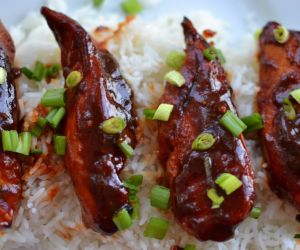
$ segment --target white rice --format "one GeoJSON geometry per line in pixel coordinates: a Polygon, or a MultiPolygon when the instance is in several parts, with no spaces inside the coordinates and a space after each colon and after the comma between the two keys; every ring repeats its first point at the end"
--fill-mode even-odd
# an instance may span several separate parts
{"type": "MultiPolygon", "coordinates": [[[[250,149],[255,175],[257,201],[262,207],[262,216],[257,220],[248,218],[236,229],[235,238],[224,243],[200,242],[187,234],[175,223],[170,213],[163,214],[150,206],[149,191],[161,171],[157,161],[157,145],[155,127],[144,121],[141,115],[143,108],[156,104],[163,90],[163,76],[169,68],[165,64],[166,56],[170,50],[184,49],[184,42],[180,23],[183,16],[166,16],[151,22],[140,19],[135,20],[122,32],[120,40],[116,39],[109,43],[109,49],[119,61],[123,73],[133,88],[143,126],[143,139],[135,151],[135,157],[127,164],[127,171],[144,174],[144,182],[139,194],[141,202],[140,217],[129,230],[107,237],[84,228],[81,221],[80,207],[69,178],[63,169],[61,160],[55,158],[50,166],[44,166],[39,162],[25,173],[24,180],[24,198],[18,214],[11,229],[5,231],[0,237],[0,248],[5,249],[132,249],[169,249],[173,245],[197,244],[198,249],[236,250],[241,249],[296,249],[296,243],[292,237],[300,229],[295,220],[296,211],[289,204],[278,199],[270,190],[267,184],[265,171],[262,167],[263,161],[258,145],[252,141],[247,142],[250,149]],[[143,232],[148,219],[155,215],[169,219],[171,223],[166,239],[160,241],[143,237],[143,232]],[[53,195],[53,199],[47,198],[50,191],[53,195]]],[[[254,57],[256,49],[256,43],[249,29],[249,35],[233,47],[229,45],[230,35],[226,30],[227,25],[223,21],[216,18],[210,13],[203,11],[198,11],[189,15],[200,32],[207,28],[217,31],[217,36],[213,39],[223,51],[227,58],[226,68],[230,72],[232,85],[236,95],[236,103],[241,115],[247,115],[254,111],[253,102],[257,89],[257,73],[254,66],[254,57]]],[[[35,12],[28,15],[21,23],[10,30],[17,48],[16,65],[33,67],[36,59],[46,63],[60,63],[60,52],[52,34],[41,16],[35,12]]],[[[65,12],[77,20],[89,31],[100,25],[106,25],[115,28],[122,17],[112,15],[106,18],[90,6],[71,12],[64,0],[51,0],[49,5],[53,8],[65,12]]],[[[48,86],[44,81],[38,90],[32,82],[23,77],[18,82],[22,115],[30,118],[32,109],[37,105],[43,92],[49,87],[62,86],[63,79],[57,80],[48,86]]],[[[42,142],[45,149],[51,141],[51,134],[42,142]]]]}

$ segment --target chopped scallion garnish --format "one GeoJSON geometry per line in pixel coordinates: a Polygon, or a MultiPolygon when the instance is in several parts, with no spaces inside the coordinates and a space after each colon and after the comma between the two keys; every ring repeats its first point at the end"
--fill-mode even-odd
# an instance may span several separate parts
{"type": "Polygon", "coordinates": [[[222,173],[215,181],[215,183],[221,187],[219,188],[221,188],[225,191],[226,195],[229,195],[238,189],[242,186],[242,182],[235,176],[229,173],[222,173]]]}
{"type": "Polygon", "coordinates": [[[123,208],[113,217],[113,221],[119,230],[124,230],[128,228],[132,225],[132,219],[128,212],[125,208],[123,208]]]}
{"type": "Polygon", "coordinates": [[[143,183],[143,175],[134,175],[132,176],[127,179],[126,178],[126,182],[132,184],[130,185],[139,186],[143,183]]]}
{"type": "Polygon", "coordinates": [[[2,67],[0,67],[0,84],[6,83],[5,82],[7,78],[7,71],[2,67]]]}
{"type": "Polygon", "coordinates": [[[202,133],[193,141],[192,145],[192,149],[195,150],[203,151],[208,149],[211,148],[216,141],[216,140],[212,134],[208,133],[202,133]]]}
{"type": "Polygon", "coordinates": [[[176,70],[179,70],[181,67],[184,61],[186,56],[185,55],[183,52],[175,51],[171,51],[168,55],[166,61],[167,65],[176,70]]]}
{"type": "Polygon", "coordinates": [[[58,89],[50,89],[46,91],[41,100],[41,104],[45,107],[60,107],[65,106],[65,93],[66,89],[62,88],[58,89]]]}
{"type": "Polygon", "coordinates": [[[290,91],[290,95],[300,104],[300,89],[295,89],[297,90],[293,90],[291,93],[290,91]]]}
{"type": "Polygon", "coordinates": [[[219,208],[222,203],[224,202],[224,198],[223,196],[219,196],[215,188],[210,188],[207,192],[208,199],[209,198],[212,202],[212,209],[214,209],[219,208]]]}
{"type": "Polygon", "coordinates": [[[170,190],[167,188],[162,186],[156,185],[152,187],[151,192],[151,196],[150,200],[151,202],[151,206],[161,209],[167,210],[169,208],[170,194],[170,190]]]}
{"type": "Polygon", "coordinates": [[[242,121],[245,125],[246,123],[247,129],[246,128],[245,133],[247,133],[255,131],[263,128],[264,127],[263,120],[260,114],[258,113],[253,113],[252,115],[245,117],[241,118],[242,121]]]}
{"type": "Polygon", "coordinates": [[[153,119],[154,115],[156,111],[155,109],[144,109],[143,113],[146,119],[153,119]]]}
{"type": "Polygon", "coordinates": [[[2,130],[1,133],[2,141],[2,145],[3,151],[8,151],[15,152],[17,148],[19,143],[18,132],[15,130],[7,131],[9,130],[2,130]]]}
{"type": "Polygon", "coordinates": [[[68,88],[72,88],[76,86],[81,82],[82,78],[82,76],[81,72],[75,70],[75,71],[70,72],[66,79],[66,85],[68,88]]]}
{"type": "Polygon", "coordinates": [[[258,40],[262,32],[262,29],[257,29],[254,34],[255,39],[257,39],[258,40]]]}
{"type": "Polygon", "coordinates": [[[55,153],[58,155],[65,155],[66,147],[66,136],[59,135],[55,135],[54,138],[54,145],[55,153]]]}
{"type": "Polygon", "coordinates": [[[93,0],[93,3],[94,7],[100,7],[104,2],[104,0],[93,0]]]}
{"type": "Polygon", "coordinates": [[[239,119],[237,115],[232,112],[233,111],[228,110],[223,116],[220,121],[220,124],[226,128],[229,131],[236,137],[240,136],[240,135],[247,127],[245,123],[239,119]]]}
{"type": "Polygon", "coordinates": [[[47,119],[43,117],[39,117],[37,121],[37,125],[41,128],[44,128],[45,127],[47,123],[47,119]]]}
{"type": "Polygon", "coordinates": [[[19,136],[19,141],[18,146],[16,150],[16,152],[24,155],[29,155],[30,151],[31,141],[31,133],[27,132],[21,132],[19,136]]]}
{"type": "Polygon", "coordinates": [[[34,135],[34,136],[38,137],[42,134],[43,130],[41,127],[37,126],[38,127],[34,127],[31,131],[32,135],[34,135]]]}
{"type": "Polygon", "coordinates": [[[261,208],[257,207],[253,207],[250,213],[250,217],[254,219],[258,219],[261,213],[261,208]]]}
{"type": "Polygon", "coordinates": [[[273,30],[274,37],[277,42],[282,44],[288,41],[289,37],[289,32],[287,28],[281,25],[278,26],[278,27],[273,30]]]}
{"type": "Polygon", "coordinates": [[[40,81],[45,77],[51,78],[55,77],[59,73],[60,67],[60,65],[58,64],[53,64],[52,66],[46,67],[42,62],[38,61],[36,61],[34,69],[32,70],[26,67],[22,67],[21,70],[21,71],[27,78],[31,80],[40,81]]]}
{"type": "Polygon", "coordinates": [[[31,149],[30,153],[33,154],[42,154],[43,153],[42,149],[31,149]]]}
{"type": "Polygon", "coordinates": [[[153,238],[161,240],[164,238],[168,230],[169,224],[169,223],[167,220],[156,217],[151,217],[149,222],[148,223],[144,232],[144,236],[146,237],[153,238]]]}
{"type": "Polygon", "coordinates": [[[206,49],[203,52],[204,57],[209,61],[210,61],[218,59],[222,65],[223,64],[227,61],[226,60],[221,50],[214,47],[210,47],[206,49]]]}
{"type": "Polygon", "coordinates": [[[140,203],[139,198],[135,195],[129,195],[129,201],[132,207],[132,211],[131,218],[134,219],[138,218],[139,216],[140,203]]]}
{"type": "Polygon", "coordinates": [[[57,76],[61,68],[59,64],[53,64],[53,65],[47,68],[46,71],[46,77],[51,78],[53,78],[57,76]]]}
{"type": "Polygon", "coordinates": [[[296,118],[296,112],[294,108],[292,103],[291,102],[288,98],[284,98],[286,99],[283,99],[283,108],[285,115],[288,120],[295,120],[296,118]]]}
{"type": "Polygon", "coordinates": [[[123,118],[119,117],[114,117],[104,121],[100,126],[100,129],[104,132],[108,134],[116,134],[120,133],[124,130],[126,126],[126,122],[123,118]]]}
{"type": "Polygon", "coordinates": [[[125,141],[121,142],[123,143],[118,144],[119,147],[126,157],[129,158],[133,156],[134,154],[134,149],[125,141]]]}
{"type": "Polygon", "coordinates": [[[121,3],[121,7],[125,14],[130,15],[135,15],[142,11],[144,9],[139,1],[140,0],[125,0],[121,3]]]}
{"type": "Polygon", "coordinates": [[[169,83],[178,87],[180,87],[184,85],[185,83],[185,79],[181,73],[177,71],[174,70],[169,72],[165,75],[164,79],[169,83]]]}
{"type": "Polygon", "coordinates": [[[184,250],[196,250],[196,246],[192,244],[187,244],[184,248],[184,250]]]}
{"type": "Polygon", "coordinates": [[[156,111],[155,112],[154,117],[153,115],[153,119],[163,121],[168,121],[171,114],[174,106],[170,104],[160,104],[156,111]]]}
{"type": "Polygon", "coordinates": [[[54,128],[58,128],[57,127],[64,117],[66,112],[65,108],[63,107],[61,107],[57,109],[53,109],[47,116],[46,119],[49,124],[54,128]]]}

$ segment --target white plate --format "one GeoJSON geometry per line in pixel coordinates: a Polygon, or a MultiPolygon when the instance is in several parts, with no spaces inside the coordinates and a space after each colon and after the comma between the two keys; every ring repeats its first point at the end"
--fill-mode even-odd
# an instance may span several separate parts
{"type": "MultiPolygon", "coordinates": [[[[291,28],[300,30],[299,16],[300,0],[218,0],[161,0],[159,4],[151,7],[147,7],[142,14],[146,19],[153,19],[160,15],[163,15],[167,13],[178,13],[185,15],[194,10],[199,9],[209,10],[219,18],[224,20],[230,24],[233,34],[240,34],[247,30],[246,17],[250,14],[254,14],[256,22],[260,25],[264,25],[266,21],[275,20],[291,28]]],[[[1,0],[0,16],[3,22],[8,26],[14,25],[18,22],[30,11],[39,11],[39,7],[43,5],[47,0],[1,0]]],[[[120,13],[119,5],[122,0],[104,0],[106,1],[101,11],[106,14],[116,12],[120,13]]],[[[85,4],[89,4],[93,0],[68,0],[71,4],[71,8],[77,8],[85,4]]],[[[148,0],[144,0],[144,2],[151,2],[148,0]]]]}

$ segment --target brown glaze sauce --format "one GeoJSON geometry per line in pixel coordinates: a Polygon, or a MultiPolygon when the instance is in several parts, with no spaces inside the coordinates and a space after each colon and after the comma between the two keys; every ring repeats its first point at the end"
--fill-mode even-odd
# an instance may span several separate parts
{"type": "Polygon", "coordinates": [[[203,57],[203,51],[210,46],[197,32],[190,21],[186,17],[182,23],[186,44],[186,59],[180,71],[186,79],[185,85],[179,88],[168,83],[160,102],[174,104],[174,109],[168,122],[159,122],[159,130],[158,137],[160,149],[159,158],[166,171],[165,178],[167,183],[171,190],[171,207],[177,220],[187,232],[202,240],[224,241],[232,237],[236,226],[247,217],[253,205],[254,196],[253,179],[253,173],[243,137],[237,138],[221,126],[218,122],[227,110],[235,111],[231,98],[232,91],[226,79],[226,74],[219,62],[215,61],[210,62],[203,57]],[[224,172],[231,173],[242,181],[243,186],[227,197],[215,184],[216,178],[224,172]],[[213,147],[205,151],[194,151],[191,147],[193,141],[199,134],[205,132],[211,133],[217,140],[213,147]],[[206,196],[209,188],[216,188],[219,194],[224,196],[225,200],[219,209],[212,209],[212,201],[206,196]]]}
{"type": "Polygon", "coordinates": [[[260,73],[260,90],[257,97],[258,108],[263,117],[265,126],[261,133],[262,137],[262,142],[266,159],[268,163],[269,182],[273,191],[283,198],[285,198],[292,202],[297,209],[300,210],[300,110],[300,106],[289,94],[292,90],[300,88],[300,32],[294,31],[290,31],[290,39],[284,44],[277,43],[272,32],[280,24],[273,22],[269,22],[264,28],[259,41],[260,49],[259,53],[260,73]],[[297,115],[295,120],[288,120],[285,115],[282,104],[284,98],[289,98],[295,108],[297,115]]]}
{"type": "MultiPolygon", "coordinates": [[[[0,130],[13,130],[17,129],[18,117],[18,106],[15,85],[14,80],[16,76],[15,72],[12,68],[12,64],[14,60],[15,48],[12,40],[9,34],[1,22],[0,23],[0,67],[4,68],[7,72],[7,78],[5,82],[0,85],[0,130]]],[[[0,158],[0,228],[9,227],[18,208],[22,197],[21,174],[21,166],[19,161],[14,153],[3,152],[1,143],[0,158]]]]}
{"type": "Polygon", "coordinates": [[[128,192],[120,180],[119,175],[124,166],[126,158],[117,145],[119,139],[126,139],[134,149],[136,142],[136,134],[137,120],[132,101],[133,95],[130,88],[122,76],[117,63],[109,52],[103,49],[97,49],[89,35],[77,22],[62,14],[43,7],[41,11],[45,17],[57,40],[61,49],[61,55],[63,71],[65,78],[73,69],[82,72],[83,79],[77,87],[67,91],[67,115],[65,125],[65,131],[67,139],[67,147],[65,159],[65,165],[71,177],[82,208],[82,214],[85,225],[96,231],[111,234],[118,230],[111,219],[122,207],[131,210],[128,199],[128,192]],[[127,126],[119,136],[105,134],[99,128],[100,123],[112,117],[123,117],[127,122],[127,126]]]}

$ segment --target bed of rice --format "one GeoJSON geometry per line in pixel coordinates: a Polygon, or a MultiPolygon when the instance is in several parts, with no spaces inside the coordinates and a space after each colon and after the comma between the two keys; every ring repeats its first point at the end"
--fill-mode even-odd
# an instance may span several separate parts
{"type": "MultiPolygon", "coordinates": [[[[53,159],[52,164],[46,165],[39,161],[24,174],[24,199],[12,228],[0,235],[0,249],[169,249],[173,244],[183,246],[187,243],[196,244],[199,249],[293,249],[297,247],[292,235],[300,230],[295,220],[296,211],[288,204],[278,199],[270,190],[267,184],[260,149],[254,141],[247,141],[251,153],[255,176],[257,203],[261,205],[263,213],[258,220],[248,218],[236,229],[235,238],[224,243],[199,242],[182,230],[173,220],[171,214],[163,214],[150,206],[149,191],[161,171],[157,161],[157,146],[155,126],[144,121],[141,114],[144,107],[155,105],[164,88],[163,76],[169,68],[165,65],[166,54],[171,50],[180,50],[184,48],[183,36],[180,24],[182,16],[166,16],[152,22],[137,19],[120,32],[119,37],[110,41],[109,49],[119,61],[123,73],[133,88],[143,129],[143,139],[135,151],[135,155],[126,167],[126,171],[144,174],[144,182],[138,195],[141,202],[140,217],[130,229],[110,237],[106,237],[83,228],[79,204],[68,176],[65,172],[60,159],[53,159]],[[170,219],[171,223],[166,239],[160,241],[142,237],[147,220],[154,215],[170,219]]],[[[229,73],[236,96],[236,103],[241,115],[249,115],[253,110],[253,100],[257,90],[257,76],[254,58],[256,42],[251,32],[231,49],[226,24],[204,11],[197,11],[189,15],[199,31],[208,28],[218,32],[214,40],[227,57],[226,67],[229,73]]],[[[20,66],[33,66],[36,59],[46,63],[60,63],[60,52],[49,29],[39,13],[30,13],[19,25],[10,28],[17,49],[16,64],[20,66]]],[[[71,13],[63,0],[51,0],[49,6],[68,14],[77,20],[89,31],[100,25],[104,25],[114,28],[123,17],[113,16],[105,17],[89,6],[71,13]]],[[[22,77],[18,82],[22,115],[29,119],[43,92],[49,87],[62,86],[63,79],[55,80],[48,86],[44,81],[39,89],[34,84],[22,77]]],[[[42,143],[45,150],[51,141],[51,135],[44,136],[42,143]]]]}

